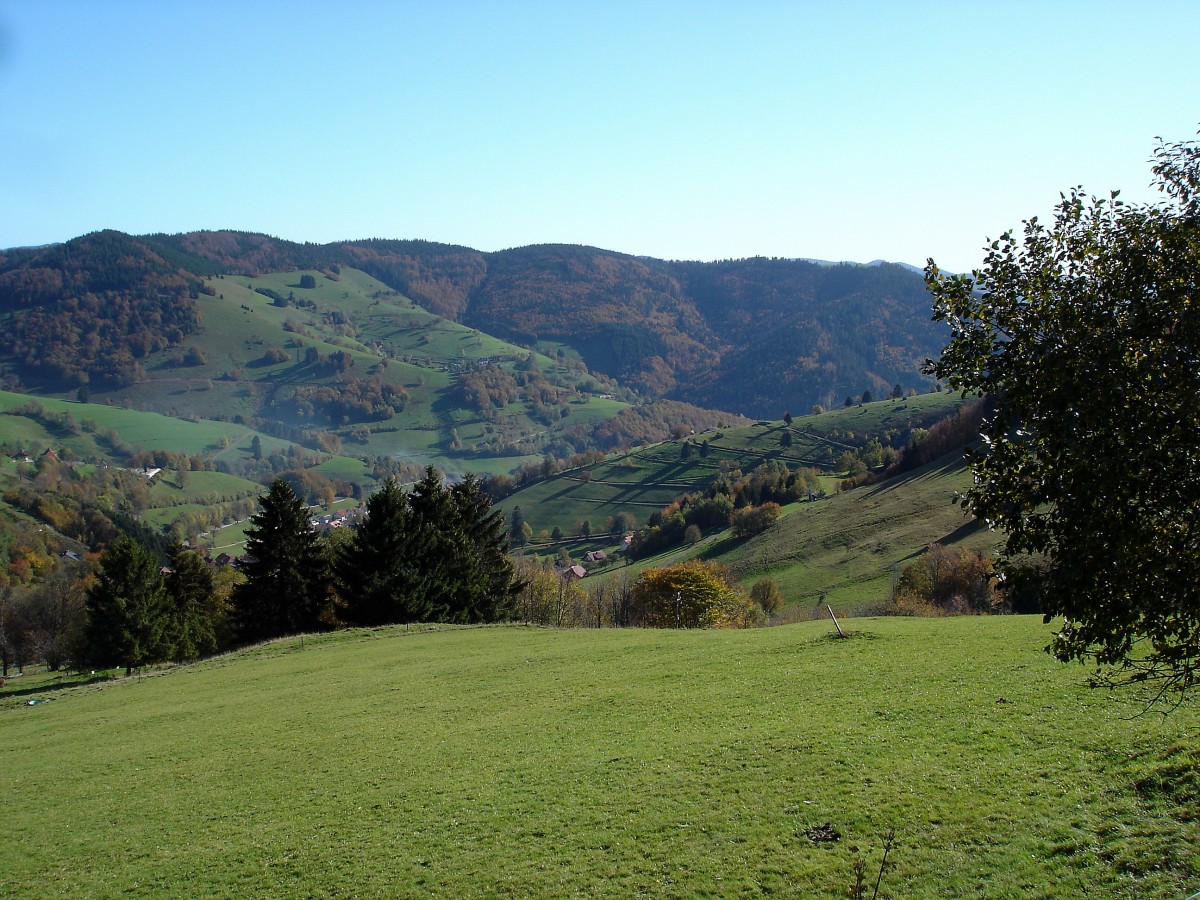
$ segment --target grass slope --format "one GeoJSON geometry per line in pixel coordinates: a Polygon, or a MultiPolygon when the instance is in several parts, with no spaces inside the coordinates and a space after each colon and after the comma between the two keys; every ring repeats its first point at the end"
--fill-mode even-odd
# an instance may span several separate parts
{"type": "Polygon", "coordinates": [[[538,456],[520,455],[508,445],[574,425],[610,418],[628,404],[600,396],[607,389],[568,361],[538,356],[539,369],[572,398],[569,416],[549,427],[529,418],[524,403],[514,403],[493,423],[464,408],[454,395],[455,368],[486,360],[511,369],[528,351],[468,327],[435,316],[362,271],[344,267],[336,280],[318,271],[281,272],[249,277],[232,275],[205,279],[215,293],[197,298],[204,327],[175,350],[153,353],[144,362],[147,378],[128,388],[102,393],[110,402],[174,416],[190,415],[208,419],[278,415],[270,403],[293,385],[335,385],[334,374],[303,363],[304,351],[313,347],[323,356],[343,350],[353,359],[352,374],[360,378],[376,376],[409,392],[409,406],[384,423],[367,423],[371,433],[364,438],[354,424],[317,419],[299,424],[333,432],[343,439],[348,456],[394,456],[423,464],[430,462],[449,472],[503,472],[538,456]],[[187,350],[200,351],[204,361],[193,365],[180,362],[187,350]],[[293,305],[280,306],[258,289],[293,298],[293,305]],[[303,275],[313,276],[315,288],[300,287],[303,275]],[[281,361],[273,361],[266,355],[270,350],[285,351],[281,361]],[[461,448],[451,447],[456,429],[461,448]]]}
{"type": "Polygon", "coordinates": [[[820,622],[748,632],[554,631],[520,628],[357,632],[282,642],[153,677],[54,691],[14,680],[0,718],[0,790],[6,798],[6,838],[0,845],[0,893],[11,896],[406,896],[624,897],[847,896],[858,858],[873,876],[887,829],[897,831],[880,897],[1097,898],[1183,897],[1200,887],[1198,714],[1188,706],[1166,717],[1080,686],[1080,669],[1059,666],[1040,651],[1049,633],[1036,617],[853,621],[858,637],[837,642],[820,622]],[[841,840],[814,844],[806,834],[829,822],[841,840]]]}
{"type": "MultiPolygon", "coordinates": [[[[702,490],[717,476],[722,466],[739,468],[747,473],[766,461],[779,460],[794,468],[807,465],[833,474],[835,460],[848,446],[837,437],[848,433],[883,436],[889,431],[905,435],[952,412],[965,401],[951,393],[935,393],[894,401],[883,401],[796,418],[790,428],[780,421],[730,427],[689,437],[691,454],[684,459],[684,441],[670,441],[606,457],[598,463],[562,472],[514,493],[499,504],[507,515],[518,505],[536,533],[561,528],[564,534],[573,534],[576,525],[586,519],[597,530],[606,519],[624,511],[641,523],[651,514],[684,493],[702,490]],[[792,433],[792,446],[785,450],[779,444],[785,429],[792,433]],[[697,448],[706,440],[710,446],[708,456],[702,459],[697,448]]],[[[832,490],[837,481],[831,477],[828,490],[832,490]]]]}

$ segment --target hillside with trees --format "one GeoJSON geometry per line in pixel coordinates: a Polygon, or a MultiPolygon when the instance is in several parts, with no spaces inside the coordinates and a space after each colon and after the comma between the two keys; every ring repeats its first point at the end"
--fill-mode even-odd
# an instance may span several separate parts
{"type": "Polygon", "coordinates": [[[276,273],[312,272],[317,285],[352,268],[439,318],[556,356],[563,350],[597,376],[615,380],[647,399],[671,399],[760,418],[779,415],[780,407],[806,411],[815,404],[830,406],[868,391],[879,397],[894,388],[925,390],[932,382],[919,368],[945,344],[947,327],[932,321],[921,277],[900,265],[824,265],[798,260],[759,258],[717,262],[670,262],[580,246],[542,245],[488,253],[425,241],[371,240],[306,245],[251,233],[221,231],[136,237],[106,231],[40,251],[11,251],[0,259],[0,308],[7,312],[10,335],[0,349],[10,373],[29,385],[77,386],[87,377],[103,384],[140,377],[137,365],[149,352],[175,346],[198,329],[202,316],[186,300],[234,275],[283,307],[302,299],[295,289],[258,284],[276,273]],[[111,311],[130,333],[118,361],[92,359],[82,338],[60,348],[47,334],[97,333],[87,320],[70,321],[76,309],[88,310],[101,287],[135,295],[155,308],[111,311]]]}

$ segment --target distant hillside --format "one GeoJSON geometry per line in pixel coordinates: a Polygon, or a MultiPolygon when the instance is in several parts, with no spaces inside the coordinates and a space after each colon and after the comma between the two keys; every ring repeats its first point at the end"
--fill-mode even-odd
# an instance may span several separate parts
{"type": "MultiPolygon", "coordinates": [[[[712,263],[662,261],[580,246],[542,245],[491,253],[422,241],[368,240],[315,245],[238,232],[204,232],[136,238],[107,231],[48,249],[13,251],[0,259],[0,310],[26,309],[38,297],[62,303],[73,253],[86,241],[125,242],[132,266],[120,288],[154,300],[157,279],[168,279],[175,298],[196,291],[196,279],[224,274],[256,278],[279,272],[354,267],[437,315],[523,345],[569,350],[594,372],[615,378],[650,398],[669,398],[761,418],[841,403],[847,396],[929,386],[919,364],[939,352],[947,337],[944,327],[932,322],[921,276],[901,264],[821,265],[808,261],[760,258],[712,263]],[[52,290],[38,293],[44,281],[52,290]]],[[[0,348],[28,377],[71,378],[69,346],[51,355],[56,363],[39,363],[31,353],[27,332],[52,326],[40,312],[0,348]]],[[[187,302],[174,303],[182,317],[157,342],[178,343],[190,328],[187,302]]],[[[116,366],[131,371],[146,350],[145,341],[133,341],[116,366]]],[[[74,344],[103,381],[112,361],[92,359],[86,344],[74,344]]],[[[144,318],[151,326],[164,309],[150,305],[144,318]]],[[[97,288],[77,285],[85,295],[97,288]]],[[[123,321],[142,323],[133,313],[123,321]]]]}

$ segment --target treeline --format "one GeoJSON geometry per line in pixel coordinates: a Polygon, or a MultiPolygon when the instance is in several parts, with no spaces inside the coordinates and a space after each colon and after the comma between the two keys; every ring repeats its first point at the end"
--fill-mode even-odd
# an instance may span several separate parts
{"type": "Polygon", "coordinates": [[[107,230],[46,249],[10,255],[0,266],[0,311],[11,312],[0,338],[0,352],[11,357],[21,378],[62,388],[89,385],[124,387],[146,376],[139,362],[153,352],[173,347],[200,328],[200,312],[195,300],[203,286],[195,276],[172,266],[135,238],[107,230]]]}
{"type": "Polygon", "coordinates": [[[836,465],[839,471],[847,472],[848,476],[842,483],[842,488],[849,489],[860,485],[876,483],[918,468],[957,450],[963,449],[979,440],[983,421],[992,400],[985,398],[971,401],[935,423],[928,429],[915,429],[900,450],[882,446],[874,439],[858,451],[843,453],[836,465]]]}
{"type": "Polygon", "coordinates": [[[161,661],[193,659],[220,648],[348,625],[380,625],[411,622],[488,622],[510,617],[521,584],[506,553],[507,541],[503,520],[472,477],[449,487],[432,466],[409,492],[390,480],[368,502],[366,520],[354,531],[333,531],[324,539],[313,530],[305,504],[284,480],[273,481],[251,522],[240,580],[225,597],[217,591],[210,567],[196,553],[175,549],[168,572],[160,571],[153,553],[127,537],[118,538],[105,552],[95,582],[87,591],[79,661],[92,666],[134,668],[161,661]]]}
{"type": "Polygon", "coordinates": [[[748,537],[766,530],[780,514],[780,505],[824,495],[817,470],[805,467],[791,469],[783,461],[771,460],[759,466],[746,476],[737,470],[718,475],[703,492],[686,494],[649,516],[645,527],[636,532],[627,552],[630,560],[643,559],[689,541],[690,531],[692,543],[706,533],[733,526],[735,537],[748,537]]]}

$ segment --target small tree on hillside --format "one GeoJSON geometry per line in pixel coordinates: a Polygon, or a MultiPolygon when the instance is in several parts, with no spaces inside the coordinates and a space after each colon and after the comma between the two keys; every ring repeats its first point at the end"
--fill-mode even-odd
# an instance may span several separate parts
{"type": "Polygon", "coordinates": [[[693,560],[681,564],[644,572],[633,587],[630,602],[630,624],[635,626],[668,628],[727,627],[747,627],[761,623],[762,611],[733,585],[730,574],[724,566],[710,561],[693,560]]]}
{"type": "Polygon", "coordinates": [[[771,615],[782,607],[784,600],[783,596],[776,582],[770,577],[760,579],[751,587],[750,598],[760,606],[767,615],[771,615]]]}

